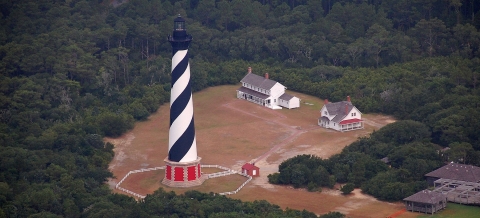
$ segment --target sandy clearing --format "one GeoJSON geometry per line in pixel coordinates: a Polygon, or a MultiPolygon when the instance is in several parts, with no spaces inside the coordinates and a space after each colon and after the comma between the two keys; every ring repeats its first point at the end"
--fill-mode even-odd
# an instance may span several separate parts
{"type": "MultiPolygon", "coordinates": [[[[375,114],[364,114],[365,129],[343,133],[317,127],[317,119],[324,100],[292,91],[286,91],[301,98],[303,103],[299,109],[272,110],[235,98],[235,91],[238,86],[221,86],[210,88],[194,94],[194,104],[198,154],[202,159],[202,164],[217,164],[239,170],[245,162],[253,162],[260,167],[260,176],[254,179],[237,194],[229,197],[245,200],[256,200],[265,199],[284,208],[305,209],[321,214],[331,211],[339,211],[351,217],[385,217],[403,208],[403,204],[382,202],[357,190],[347,196],[341,195],[339,190],[325,188],[320,192],[308,192],[303,189],[294,189],[288,186],[269,185],[267,175],[278,171],[278,166],[282,161],[300,154],[313,154],[326,159],[339,151],[359,137],[368,136],[372,131],[396,120],[388,116],[375,114]]],[[[150,116],[148,121],[137,123],[133,130],[118,138],[105,139],[115,145],[115,156],[109,168],[116,177],[108,182],[112,187],[131,170],[164,165],[163,160],[168,154],[168,124],[169,110],[167,103],[150,116]]],[[[160,187],[180,193],[190,189],[171,189],[160,184],[163,172],[154,175],[140,174],[125,183],[122,187],[148,194],[160,187]]],[[[229,187],[237,183],[238,178],[228,177],[221,180],[210,179],[200,187],[191,189],[209,192],[213,189],[229,187]]]]}

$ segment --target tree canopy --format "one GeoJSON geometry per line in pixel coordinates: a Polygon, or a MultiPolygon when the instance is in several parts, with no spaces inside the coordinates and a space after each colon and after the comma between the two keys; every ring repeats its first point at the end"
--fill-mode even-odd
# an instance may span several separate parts
{"type": "MultiPolygon", "coordinates": [[[[412,120],[394,124],[354,143],[343,152],[327,160],[304,156],[310,167],[304,167],[301,161],[281,165],[281,171],[288,174],[272,176],[276,181],[301,186],[308,185],[331,186],[333,182],[349,182],[375,195],[379,183],[385,183],[383,192],[399,197],[424,186],[419,179],[422,173],[439,166],[444,160],[480,165],[479,150],[480,123],[478,79],[480,75],[480,24],[480,1],[400,0],[201,0],[131,0],[127,1],[87,0],[2,0],[0,7],[0,217],[57,216],[74,217],[164,216],[145,206],[147,202],[135,203],[132,198],[112,194],[104,182],[113,175],[107,169],[113,156],[112,145],[101,141],[104,136],[118,136],[132,128],[134,122],[144,120],[169,98],[171,48],[165,37],[172,32],[172,21],[179,13],[186,19],[188,32],[194,37],[190,48],[192,71],[192,87],[195,92],[211,86],[237,83],[245,75],[248,65],[261,74],[268,72],[271,78],[285,84],[289,89],[336,101],[350,95],[354,104],[363,111],[390,114],[401,120],[412,120]],[[386,156],[392,161],[392,170],[377,160],[386,156]],[[439,147],[452,147],[445,156],[436,156],[439,147]],[[389,181],[394,174],[399,180],[389,181]]],[[[178,212],[184,203],[196,205],[198,200],[183,199],[178,202],[150,201],[159,206],[167,202],[171,211],[165,213],[175,217],[197,215],[202,211],[212,217],[263,216],[234,210],[220,212],[209,206],[183,214],[178,212]]],[[[270,209],[266,216],[276,216],[278,208],[261,201],[256,206],[270,209]]],[[[310,217],[310,212],[286,210],[284,216],[310,217]]],[[[390,201],[398,198],[379,197],[390,201]]]]}

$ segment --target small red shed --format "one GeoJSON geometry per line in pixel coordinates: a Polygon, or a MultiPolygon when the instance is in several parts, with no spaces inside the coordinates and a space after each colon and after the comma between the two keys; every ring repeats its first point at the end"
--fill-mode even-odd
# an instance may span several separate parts
{"type": "Polygon", "coordinates": [[[260,175],[259,170],[259,168],[253,164],[247,163],[242,166],[242,173],[249,175],[253,177],[258,177],[260,175]]]}

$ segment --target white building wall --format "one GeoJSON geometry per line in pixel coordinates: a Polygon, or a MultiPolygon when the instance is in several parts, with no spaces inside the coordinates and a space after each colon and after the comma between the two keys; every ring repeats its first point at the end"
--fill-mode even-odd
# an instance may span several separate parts
{"type": "Polygon", "coordinates": [[[330,121],[328,122],[327,123],[325,127],[330,129],[334,129],[338,131],[340,130],[340,125],[337,123],[330,121]]]}
{"type": "Polygon", "coordinates": [[[278,105],[283,107],[288,108],[289,103],[288,102],[288,101],[280,99],[278,99],[279,103],[278,105]]]}
{"type": "Polygon", "coordinates": [[[321,116],[324,116],[328,117],[329,120],[333,119],[335,116],[336,115],[330,115],[330,112],[329,114],[327,110],[326,106],[323,106],[321,110],[321,116]],[[325,113],[326,111],[327,113],[325,113]]]}
{"type": "Polygon", "coordinates": [[[324,121],[326,122],[322,124],[321,117],[319,118],[318,123],[319,126],[322,126],[326,128],[331,129],[339,130],[340,128],[338,123],[334,123],[334,122],[330,120],[336,116],[334,116],[330,119],[329,117],[329,121],[324,121]]]}
{"type": "Polygon", "coordinates": [[[292,100],[291,98],[289,102],[288,100],[288,103],[287,108],[292,109],[292,108],[296,108],[300,107],[300,99],[297,97],[293,97],[292,100]]]}
{"type": "MultiPolygon", "coordinates": [[[[300,99],[296,97],[292,98],[289,103],[285,101],[283,102],[278,98],[285,93],[285,86],[277,82],[270,90],[265,90],[247,83],[242,83],[242,86],[247,88],[264,94],[269,95],[269,96],[265,101],[265,107],[267,107],[273,109],[282,109],[278,106],[282,106],[290,109],[291,108],[296,108],[300,106],[300,99]],[[270,100],[270,104],[267,103],[268,100],[270,100]]],[[[237,91],[237,98],[243,99],[243,93],[237,91]]]]}
{"type": "Polygon", "coordinates": [[[351,111],[348,114],[343,120],[357,119],[361,119],[361,112],[355,107],[353,107],[351,111]]]}
{"type": "Polygon", "coordinates": [[[270,96],[275,99],[277,99],[277,106],[278,104],[278,98],[285,93],[285,86],[284,86],[277,82],[270,90],[270,96]]]}
{"type": "Polygon", "coordinates": [[[265,106],[269,108],[273,109],[275,104],[274,101],[273,97],[271,96],[269,97],[264,101],[268,102],[269,99],[270,101],[270,103],[265,103],[267,104],[265,106]]]}

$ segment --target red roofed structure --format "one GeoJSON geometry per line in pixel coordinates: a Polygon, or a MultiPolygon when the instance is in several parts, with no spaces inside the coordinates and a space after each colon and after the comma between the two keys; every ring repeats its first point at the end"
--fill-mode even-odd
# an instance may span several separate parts
{"type": "Polygon", "coordinates": [[[258,177],[260,175],[259,170],[259,168],[253,164],[247,163],[242,166],[242,173],[247,174],[245,175],[249,175],[253,177],[258,177]]]}
{"type": "Polygon", "coordinates": [[[348,120],[344,120],[340,122],[340,124],[344,124],[357,123],[362,121],[364,120],[358,119],[350,119],[348,120]]]}
{"type": "Polygon", "coordinates": [[[364,128],[363,120],[361,118],[362,114],[352,103],[349,96],[347,96],[347,100],[339,102],[332,103],[325,99],[325,103],[320,112],[321,116],[318,120],[318,125],[324,127],[328,129],[333,129],[341,132],[355,130],[364,128]]]}

